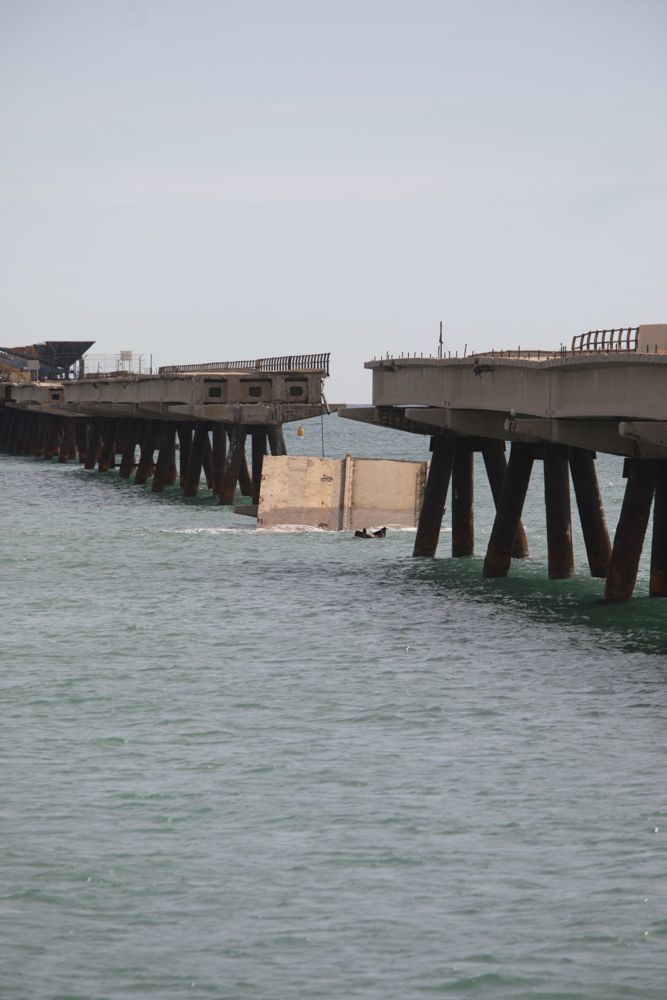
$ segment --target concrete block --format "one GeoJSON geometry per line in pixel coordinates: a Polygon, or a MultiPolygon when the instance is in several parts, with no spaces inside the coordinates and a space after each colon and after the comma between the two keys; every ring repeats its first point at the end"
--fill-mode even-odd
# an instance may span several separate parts
{"type": "Polygon", "coordinates": [[[332,531],[351,530],[390,525],[416,527],[422,502],[428,463],[374,459],[358,459],[348,456],[344,459],[326,459],[304,456],[267,456],[264,461],[258,512],[258,528],[267,528],[285,524],[309,526],[332,531]]]}

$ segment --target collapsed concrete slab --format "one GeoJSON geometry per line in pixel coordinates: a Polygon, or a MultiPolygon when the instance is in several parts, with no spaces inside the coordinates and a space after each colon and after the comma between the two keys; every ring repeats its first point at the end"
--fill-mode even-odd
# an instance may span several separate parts
{"type": "Polygon", "coordinates": [[[352,530],[384,525],[416,527],[421,508],[427,473],[428,462],[353,458],[331,459],[308,456],[267,456],[264,461],[258,510],[258,528],[269,528],[287,524],[307,526],[333,531],[352,530]]]}

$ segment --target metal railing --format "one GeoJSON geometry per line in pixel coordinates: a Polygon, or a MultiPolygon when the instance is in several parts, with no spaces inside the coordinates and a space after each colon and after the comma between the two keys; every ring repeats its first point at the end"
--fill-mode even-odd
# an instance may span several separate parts
{"type": "Polygon", "coordinates": [[[631,328],[623,328],[592,331],[573,337],[571,348],[573,352],[606,351],[637,351],[638,339],[638,327],[631,328]]]}
{"type": "Polygon", "coordinates": [[[160,366],[159,374],[172,374],[198,372],[210,372],[234,370],[239,371],[286,372],[297,371],[318,372],[325,376],[329,376],[329,365],[330,353],[321,353],[317,354],[295,355],[251,360],[180,365],[160,366]]]}

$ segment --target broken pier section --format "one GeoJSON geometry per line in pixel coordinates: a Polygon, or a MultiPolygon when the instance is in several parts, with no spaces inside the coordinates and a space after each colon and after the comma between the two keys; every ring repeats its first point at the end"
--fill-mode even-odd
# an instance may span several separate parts
{"type": "Polygon", "coordinates": [[[470,556],[474,547],[472,454],[481,452],[497,511],[483,562],[484,577],[504,577],[509,571],[512,558],[525,558],[529,551],[520,518],[535,461],[543,464],[549,578],[564,579],[573,576],[571,481],[592,576],[605,579],[604,598],[614,602],[631,597],[653,508],[650,583],[651,596],[667,597],[667,323],[593,332],[574,338],[570,351],[500,351],[460,358],[389,357],[366,363],[373,373],[373,406],[343,409],[343,417],[431,436],[432,459],[413,554],[426,558],[436,554],[445,504],[451,485],[452,557],[470,556]],[[625,494],[612,545],[609,537],[594,462],[598,451],[624,458],[625,494]]]}

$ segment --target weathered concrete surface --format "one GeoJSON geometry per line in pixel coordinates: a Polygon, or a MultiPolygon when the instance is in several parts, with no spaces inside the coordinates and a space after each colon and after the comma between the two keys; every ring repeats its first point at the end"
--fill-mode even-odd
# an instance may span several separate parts
{"type": "Polygon", "coordinates": [[[327,459],[304,456],[266,456],[264,460],[258,508],[258,529],[286,524],[304,525],[335,531],[342,529],[341,514],[343,502],[343,463],[336,459],[327,459]]]}
{"type": "Polygon", "coordinates": [[[667,324],[646,324],[638,326],[637,347],[638,352],[667,353],[667,324]]]}
{"type": "Polygon", "coordinates": [[[272,373],[224,372],[117,378],[90,378],[66,381],[14,384],[5,387],[5,406],[24,409],[40,409],[44,412],[65,416],[126,417],[167,421],[199,421],[265,425],[305,419],[321,412],[322,377],[320,373],[272,373]]]}
{"type": "Polygon", "coordinates": [[[618,351],[523,356],[488,355],[449,359],[393,358],[366,363],[373,373],[373,406],[346,408],[340,412],[345,417],[420,433],[447,433],[522,442],[544,442],[632,457],[667,458],[667,326],[639,327],[654,345],[654,352],[618,351]]]}
{"type": "Polygon", "coordinates": [[[476,366],[476,358],[441,359],[391,359],[366,363],[373,372],[373,405],[378,406],[418,405],[458,410],[494,411],[550,419],[595,419],[640,420],[667,419],[667,356],[659,354],[619,353],[572,355],[562,358],[542,360],[506,357],[486,357],[476,366]],[[485,369],[480,375],[475,373],[481,366],[485,369]]]}
{"type": "Polygon", "coordinates": [[[345,503],[342,529],[355,529],[372,526],[395,525],[416,527],[422,503],[428,468],[428,463],[396,460],[358,459],[348,457],[345,461],[344,473],[345,479],[345,503]]]}
{"type": "Polygon", "coordinates": [[[386,525],[415,527],[421,507],[428,463],[353,458],[349,456],[343,460],[298,456],[267,456],[264,462],[258,512],[258,528],[265,528],[288,524],[308,526],[334,531],[386,525]]]}
{"type": "MultiPolygon", "coordinates": [[[[534,459],[544,461],[549,576],[563,580],[573,573],[569,468],[572,472],[591,573],[605,579],[606,600],[627,600],[633,590],[658,473],[654,470],[667,463],[667,324],[612,331],[593,331],[576,339],[571,352],[512,351],[451,359],[387,358],[366,363],[373,373],[373,406],[343,409],[343,417],[432,436],[433,454],[462,447],[484,451],[491,439],[513,442],[484,563],[484,576],[497,577],[507,574],[517,539],[521,511],[534,459]],[[620,519],[611,550],[594,467],[595,451],[617,454],[632,460],[620,519]]],[[[423,507],[417,535],[427,540],[415,548],[415,555],[434,555],[448,477],[443,474],[441,487],[423,507]]],[[[651,595],[662,596],[667,590],[663,582],[665,498],[660,495],[654,519],[651,595]]],[[[468,539],[462,538],[461,553],[471,550],[468,539]]],[[[463,505],[472,506],[464,495],[463,505]]]]}

